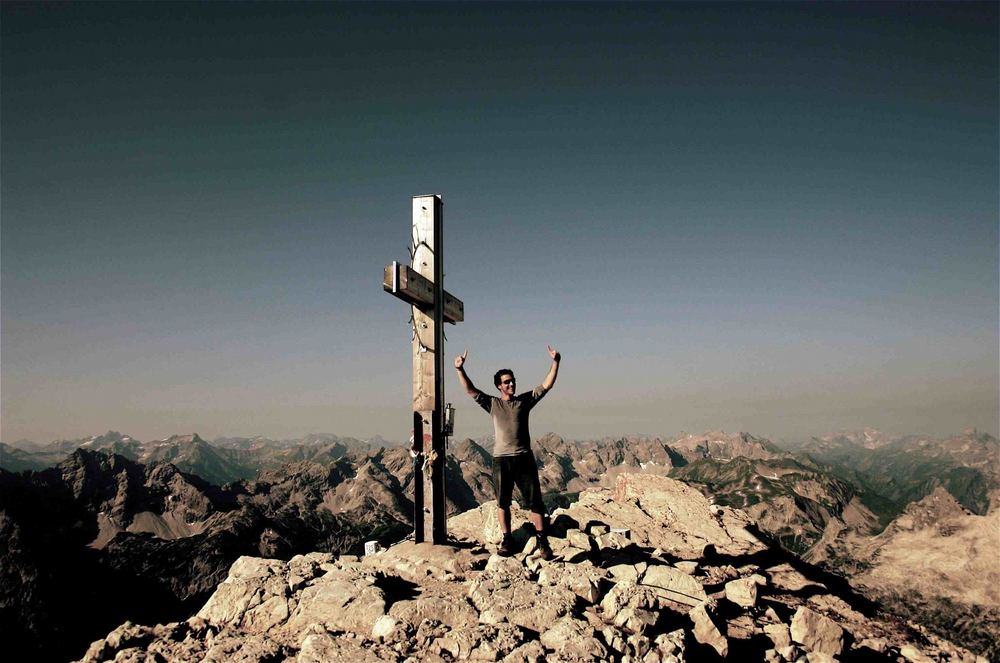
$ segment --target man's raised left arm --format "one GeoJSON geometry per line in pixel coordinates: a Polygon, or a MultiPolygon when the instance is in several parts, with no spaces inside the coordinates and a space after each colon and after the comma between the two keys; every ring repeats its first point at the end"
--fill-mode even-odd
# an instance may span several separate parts
{"type": "Polygon", "coordinates": [[[552,359],[552,363],[546,376],[541,385],[546,391],[550,390],[555,384],[558,374],[559,366],[561,359],[561,355],[549,345],[547,348],[552,359]]]}

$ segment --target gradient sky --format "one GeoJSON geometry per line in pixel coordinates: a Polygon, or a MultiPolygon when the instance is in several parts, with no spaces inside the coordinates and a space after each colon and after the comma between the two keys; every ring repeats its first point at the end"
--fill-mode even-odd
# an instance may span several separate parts
{"type": "MultiPolygon", "coordinates": [[[[2,232],[2,440],[77,438],[115,429],[145,440],[181,433],[285,437],[317,432],[402,439],[409,429],[410,375],[408,308],[380,288],[383,264],[407,258],[411,195],[440,192],[444,198],[446,288],[465,302],[467,322],[447,329],[447,362],[467,347],[469,375],[486,391],[498,367],[513,367],[524,389],[540,382],[548,366],[547,342],[565,354],[558,385],[533,415],[532,431],[584,438],[633,432],[666,435],[720,428],[787,440],[871,425],[890,432],[944,435],[969,427],[998,431],[998,4],[514,4],[16,4],[2,4],[2,232]]],[[[490,432],[490,421],[461,391],[450,367],[445,389],[458,406],[458,437],[490,432]]]]}

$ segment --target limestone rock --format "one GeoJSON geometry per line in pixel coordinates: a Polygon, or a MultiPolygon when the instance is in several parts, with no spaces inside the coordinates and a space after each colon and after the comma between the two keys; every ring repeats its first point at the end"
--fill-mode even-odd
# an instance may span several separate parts
{"type": "Polygon", "coordinates": [[[618,564],[612,566],[607,569],[611,576],[616,582],[623,581],[629,581],[637,583],[645,569],[640,571],[639,566],[635,564],[618,564]]]}
{"type": "Polygon", "coordinates": [[[604,621],[614,624],[619,627],[624,625],[636,617],[636,611],[652,611],[658,608],[658,596],[653,589],[628,581],[618,583],[606,594],[601,603],[601,610],[604,621]]]}
{"type": "Polygon", "coordinates": [[[786,591],[798,591],[808,587],[820,589],[827,589],[823,584],[806,578],[803,574],[794,569],[790,564],[785,563],[767,569],[766,572],[770,579],[770,583],[777,588],[786,591]]]}
{"type": "Polygon", "coordinates": [[[301,592],[298,604],[288,621],[288,625],[293,628],[302,628],[315,623],[321,624],[329,630],[350,631],[359,633],[370,634],[378,618],[386,614],[386,604],[384,592],[376,586],[359,581],[354,582],[328,574],[321,579],[308,587],[301,592]]]}
{"type": "Polygon", "coordinates": [[[547,566],[541,569],[538,576],[538,584],[544,586],[561,586],[571,591],[586,602],[592,604],[597,603],[601,596],[599,588],[600,584],[608,575],[606,571],[599,569],[589,562],[573,565],[562,564],[547,566]]]}
{"type": "MultiPolygon", "coordinates": [[[[837,659],[829,654],[818,652],[806,652],[806,660],[810,663],[837,663],[837,659]]],[[[931,658],[926,660],[931,661],[931,658]]]]}
{"type": "Polygon", "coordinates": [[[566,615],[541,634],[540,641],[546,648],[554,651],[558,656],[574,660],[605,660],[607,653],[605,646],[595,637],[595,629],[586,622],[566,615]]]}
{"type": "MultiPolygon", "coordinates": [[[[495,501],[488,501],[476,508],[471,509],[449,519],[448,524],[448,530],[451,535],[461,540],[486,543],[492,545],[498,545],[502,539],[502,533],[497,515],[497,505],[495,501]]],[[[516,503],[511,505],[510,514],[510,524],[516,547],[523,547],[529,537],[526,527],[530,528],[530,512],[520,508],[516,503]]]]}
{"type": "Polygon", "coordinates": [[[885,638],[877,637],[869,637],[861,640],[858,644],[858,648],[866,648],[878,653],[885,653],[888,647],[888,643],[885,638]]]}
{"type": "Polygon", "coordinates": [[[685,650],[685,633],[682,628],[671,632],[657,635],[653,643],[659,655],[660,661],[668,661],[672,659],[674,661],[683,661],[685,650]]]}
{"type": "Polygon", "coordinates": [[[743,613],[730,618],[726,620],[726,630],[725,635],[730,640],[749,640],[760,633],[760,628],[751,615],[747,613],[743,613]]]}
{"type": "Polygon", "coordinates": [[[307,555],[297,555],[287,562],[289,592],[293,592],[299,589],[308,581],[323,573],[323,564],[329,564],[333,562],[333,556],[328,553],[318,553],[314,552],[307,555]]]}
{"type": "Polygon", "coordinates": [[[674,566],[683,572],[689,575],[694,575],[697,571],[700,564],[696,561],[689,561],[683,560],[675,563],[674,566]]]}
{"type": "Polygon", "coordinates": [[[490,624],[495,625],[503,623],[507,621],[506,615],[496,610],[489,608],[481,611],[479,615],[479,622],[485,624],[490,624]]]}
{"type": "Polygon", "coordinates": [[[493,555],[488,559],[485,570],[491,577],[497,578],[501,577],[526,579],[530,577],[522,561],[515,557],[507,557],[499,555],[493,555]]]}
{"type": "Polygon", "coordinates": [[[354,663],[383,663],[385,654],[371,647],[347,639],[334,637],[327,633],[312,633],[302,640],[295,663],[327,663],[333,661],[350,661],[354,663]]]}
{"type": "Polygon", "coordinates": [[[616,523],[614,518],[597,518],[632,530],[632,540],[675,552],[686,559],[701,558],[705,545],[711,544],[720,552],[726,554],[742,554],[767,548],[764,544],[747,529],[753,520],[741,512],[727,508],[718,508],[714,514],[707,499],[697,490],[679,481],[660,476],[641,474],[623,474],[618,476],[613,495],[615,502],[621,505],[635,504],[650,518],[634,518],[636,522],[616,523]],[[658,524],[656,528],[649,528],[649,519],[658,524]]]}
{"type": "Polygon", "coordinates": [[[841,598],[828,594],[819,594],[809,598],[807,603],[812,609],[825,614],[835,615],[840,620],[847,624],[858,625],[866,624],[867,619],[864,615],[850,607],[848,603],[841,598]]]}
{"type": "Polygon", "coordinates": [[[828,654],[832,656],[839,656],[843,648],[843,629],[834,621],[806,607],[802,606],[797,610],[792,619],[790,632],[792,639],[809,651],[828,654]]]}
{"type": "MultiPolygon", "coordinates": [[[[218,625],[239,625],[247,611],[256,608],[266,601],[275,597],[284,598],[289,591],[285,573],[288,564],[279,560],[263,559],[245,556],[237,559],[230,568],[229,575],[204,606],[197,614],[209,622],[218,625]]],[[[251,619],[261,626],[270,621],[267,616],[251,619]]],[[[280,610],[274,603],[264,609],[265,614],[280,610]]]]}
{"type": "Polygon", "coordinates": [[[776,650],[780,650],[785,647],[788,647],[792,645],[791,635],[788,625],[779,623],[780,624],[769,624],[762,627],[765,633],[773,643],[776,650]]]}
{"type": "Polygon", "coordinates": [[[523,632],[518,628],[510,624],[494,625],[481,624],[473,627],[466,627],[449,631],[437,640],[437,644],[441,652],[447,652],[454,660],[474,660],[495,661],[508,655],[524,642],[523,632]]]}
{"type": "Polygon", "coordinates": [[[425,619],[433,619],[454,629],[473,627],[479,622],[479,616],[475,610],[464,597],[423,596],[417,599],[398,601],[392,605],[388,613],[392,617],[413,624],[418,624],[425,619]]]}
{"type": "Polygon", "coordinates": [[[592,524],[586,528],[586,532],[591,536],[596,537],[610,532],[610,528],[607,524],[596,523],[592,524]]]}
{"type": "Polygon", "coordinates": [[[728,653],[728,640],[721,632],[709,615],[704,604],[700,604],[687,613],[694,627],[693,635],[698,642],[712,647],[724,659],[728,653]]]}
{"type": "Polygon", "coordinates": [[[730,564],[718,566],[710,565],[704,565],[701,569],[700,578],[702,583],[707,584],[721,584],[740,577],[740,572],[730,564]]]}
{"type": "Polygon", "coordinates": [[[434,545],[430,543],[415,543],[411,541],[405,541],[388,548],[377,555],[365,557],[359,567],[388,575],[397,575],[417,584],[423,583],[427,578],[441,579],[464,579],[477,568],[481,568],[487,553],[481,548],[454,548],[434,545]]]}
{"type": "Polygon", "coordinates": [[[399,634],[401,621],[389,615],[383,615],[377,619],[373,626],[371,634],[373,639],[384,640],[395,640],[399,634]]]}
{"type": "Polygon", "coordinates": [[[520,575],[502,573],[503,569],[498,564],[498,571],[493,574],[484,571],[480,579],[472,582],[468,591],[469,598],[474,606],[480,611],[491,609],[506,615],[510,623],[540,632],[561,617],[570,613],[576,605],[577,596],[563,587],[542,587],[520,575]]]}
{"type": "Polygon", "coordinates": [[[756,605],[757,597],[757,584],[753,578],[742,578],[725,583],[725,597],[731,602],[744,608],[750,608],[756,605]]]}
{"type": "Polygon", "coordinates": [[[663,599],[688,606],[695,606],[705,601],[707,597],[703,586],[695,578],[672,566],[658,565],[648,567],[641,580],[641,585],[650,587],[663,599]]]}
{"type": "Polygon", "coordinates": [[[900,648],[900,654],[904,659],[913,663],[931,663],[935,660],[927,655],[914,645],[910,644],[906,644],[900,648]]]}
{"type": "Polygon", "coordinates": [[[585,533],[577,529],[569,529],[566,533],[565,540],[572,546],[584,550],[590,550],[592,545],[592,539],[585,533]]]}
{"type": "Polygon", "coordinates": [[[545,649],[539,641],[530,641],[518,647],[502,659],[502,663],[546,663],[548,659],[545,649]]]}
{"type": "Polygon", "coordinates": [[[610,549],[621,549],[625,548],[632,542],[620,532],[608,532],[595,536],[595,545],[601,550],[610,549]]]}
{"type": "Polygon", "coordinates": [[[200,659],[206,663],[256,663],[260,661],[279,660],[283,658],[283,648],[280,644],[263,634],[258,634],[240,638],[225,637],[214,640],[200,659]]]}

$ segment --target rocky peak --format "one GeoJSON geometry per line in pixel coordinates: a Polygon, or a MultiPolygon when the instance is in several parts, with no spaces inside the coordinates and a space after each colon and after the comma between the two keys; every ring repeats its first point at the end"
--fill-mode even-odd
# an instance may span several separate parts
{"type": "Polygon", "coordinates": [[[943,486],[937,486],[932,492],[918,501],[910,503],[890,527],[908,529],[923,529],[927,527],[933,527],[944,521],[957,517],[971,514],[969,510],[964,507],[943,486]]]}
{"type": "Polygon", "coordinates": [[[720,431],[711,431],[700,434],[689,434],[673,441],[669,444],[690,462],[702,458],[709,458],[726,461],[739,457],[758,459],[768,459],[788,455],[765,438],[759,438],[744,432],[731,434],[720,431]]]}
{"type": "Polygon", "coordinates": [[[130,491],[144,483],[144,469],[142,465],[116,454],[110,454],[79,448],[54,469],[69,487],[75,499],[83,503],[89,504],[100,510],[108,503],[115,503],[119,508],[124,507],[130,491]]]}
{"type": "Polygon", "coordinates": [[[890,435],[872,427],[867,427],[859,431],[842,431],[826,434],[815,440],[830,446],[849,444],[869,449],[877,449],[896,441],[896,436],[890,435]]]}
{"type": "Polygon", "coordinates": [[[186,445],[199,444],[208,444],[196,433],[190,433],[192,434],[174,435],[163,441],[169,444],[186,445]]]}
{"type": "Polygon", "coordinates": [[[738,510],[713,506],[698,491],[662,476],[621,474],[613,489],[585,489],[577,503],[553,513],[550,540],[557,557],[549,562],[540,558],[523,510],[513,509],[515,555],[507,558],[489,554],[499,535],[495,504],[490,503],[449,519],[452,546],[400,543],[363,558],[318,552],[283,560],[240,557],[203,607],[187,620],[152,627],[125,623],[91,646],[83,661],[125,660],[351,661],[461,660],[682,662],[728,659],[737,660],[977,660],[968,652],[933,636],[915,633],[899,621],[884,622],[844,583],[761,541],[750,518],[738,510]]]}
{"type": "Polygon", "coordinates": [[[556,453],[565,452],[570,444],[563,438],[559,435],[553,432],[548,432],[538,438],[532,443],[536,446],[542,448],[551,453],[556,453]]]}
{"type": "Polygon", "coordinates": [[[460,462],[475,462],[485,466],[490,466],[492,459],[490,453],[470,438],[466,438],[456,442],[452,442],[449,448],[449,452],[453,457],[460,462]]]}

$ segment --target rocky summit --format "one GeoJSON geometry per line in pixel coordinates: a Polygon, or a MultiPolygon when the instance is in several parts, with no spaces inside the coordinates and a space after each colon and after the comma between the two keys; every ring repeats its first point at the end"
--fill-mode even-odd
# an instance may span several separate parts
{"type": "Polygon", "coordinates": [[[245,662],[410,661],[714,661],[986,661],[961,648],[897,619],[883,619],[870,604],[837,578],[772,545],[743,510],[711,504],[699,491],[664,476],[620,474],[613,487],[584,489],[577,502],[552,514],[550,542],[557,556],[549,562],[540,558],[525,512],[513,509],[515,555],[506,558],[491,554],[499,535],[495,504],[488,503],[449,519],[453,545],[439,546],[403,541],[366,557],[314,552],[285,561],[241,556],[202,608],[185,621],[149,626],[127,622],[90,646],[82,661],[241,661],[245,662]]]}

